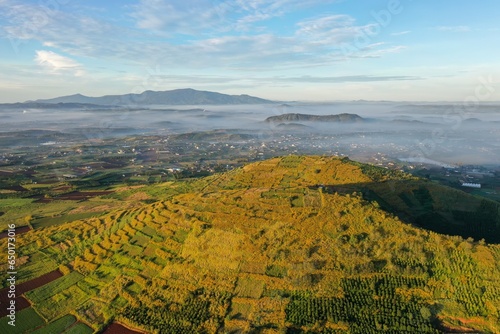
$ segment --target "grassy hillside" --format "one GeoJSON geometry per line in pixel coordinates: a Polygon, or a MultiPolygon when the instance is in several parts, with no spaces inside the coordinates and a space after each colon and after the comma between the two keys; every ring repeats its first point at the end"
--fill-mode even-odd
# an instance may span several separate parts
{"type": "MultiPolygon", "coordinates": [[[[495,202],[485,201],[405,175],[334,158],[289,156],[251,164],[237,170],[187,183],[170,183],[154,189],[156,202],[112,211],[104,215],[37,229],[17,237],[18,250],[25,263],[19,266],[20,279],[27,280],[59,267],[65,276],[25,294],[46,324],[70,313],[98,331],[113,319],[150,332],[173,333],[414,333],[467,332],[500,333],[500,249],[498,245],[436,233],[410,224],[415,223],[433,228],[437,218],[427,216],[434,213],[441,215],[439,228],[451,226],[450,233],[461,226],[467,226],[465,214],[452,212],[457,210],[467,212],[485,226],[484,231],[497,228],[499,213],[495,202]],[[473,212],[486,212],[479,219],[473,212]],[[40,261],[45,261],[43,266],[34,267],[40,261]]],[[[0,246],[6,249],[5,240],[0,240],[0,246]]]]}

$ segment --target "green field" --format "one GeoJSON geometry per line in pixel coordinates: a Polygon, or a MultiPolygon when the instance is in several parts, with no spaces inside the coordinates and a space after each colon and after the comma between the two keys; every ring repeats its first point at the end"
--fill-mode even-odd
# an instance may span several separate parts
{"type": "Polygon", "coordinates": [[[43,303],[34,306],[39,313],[46,319],[51,320],[58,318],[62,315],[67,314],[73,311],[90,298],[85,292],[75,285],[73,285],[62,292],[56,294],[49,298],[44,300],[43,303]]]}
{"type": "MultiPolygon", "coordinates": [[[[33,256],[33,257],[37,259],[31,260],[31,259],[26,263],[22,265],[22,270],[18,272],[17,279],[19,283],[33,279],[57,269],[58,265],[52,258],[40,252],[33,256]]],[[[6,281],[2,281],[2,286],[5,286],[6,281]]]]}
{"type": "Polygon", "coordinates": [[[45,321],[37,314],[33,308],[28,308],[17,312],[15,322],[15,327],[9,325],[7,321],[11,321],[6,317],[0,319],[0,333],[11,334],[18,334],[27,332],[45,324],[45,321]]]}
{"type": "Polygon", "coordinates": [[[34,219],[31,224],[35,229],[57,225],[77,220],[88,218],[95,216],[98,216],[102,212],[88,212],[86,213],[70,214],[53,217],[46,217],[34,219]]]}
{"type": "Polygon", "coordinates": [[[18,207],[23,207],[32,202],[33,202],[33,199],[19,198],[9,198],[7,199],[0,199],[0,209],[18,207]]]}
{"type": "Polygon", "coordinates": [[[79,322],[79,323],[76,324],[72,326],[62,333],[63,334],[90,334],[94,333],[94,330],[84,324],[79,322]]]}
{"type": "Polygon", "coordinates": [[[49,298],[54,295],[64,291],[84,278],[85,277],[78,272],[74,271],[66,275],[61,277],[34,290],[30,291],[26,293],[26,297],[30,300],[35,304],[41,304],[45,300],[49,298]]]}
{"type": "Polygon", "coordinates": [[[47,325],[32,332],[30,333],[35,334],[49,334],[64,333],[65,330],[72,325],[77,321],[76,317],[72,315],[67,315],[52,322],[47,325]]]}

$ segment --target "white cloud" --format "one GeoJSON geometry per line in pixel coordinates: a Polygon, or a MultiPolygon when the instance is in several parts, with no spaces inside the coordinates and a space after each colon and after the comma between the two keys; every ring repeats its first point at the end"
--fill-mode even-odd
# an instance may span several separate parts
{"type": "Polygon", "coordinates": [[[351,59],[370,58],[379,58],[386,54],[395,53],[399,52],[405,48],[404,46],[388,46],[386,42],[378,41],[376,32],[378,27],[375,23],[371,23],[363,25],[357,25],[355,19],[347,15],[331,15],[307,20],[298,23],[298,28],[296,35],[302,42],[304,52],[311,52],[318,55],[318,64],[330,64],[336,61],[342,61],[351,59]]]}
{"type": "Polygon", "coordinates": [[[411,76],[385,76],[363,75],[352,75],[348,76],[312,76],[288,77],[274,79],[280,81],[297,82],[326,83],[337,83],[360,82],[371,82],[394,81],[402,81],[421,80],[421,77],[411,76]]]}
{"type": "Polygon", "coordinates": [[[411,31],[403,31],[399,32],[391,33],[392,36],[398,36],[405,35],[411,33],[411,31]]]}
{"type": "Polygon", "coordinates": [[[131,17],[135,19],[137,27],[163,34],[170,35],[177,33],[195,36],[213,34],[218,32],[239,31],[246,31],[258,29],[257,23],[276,17],[281,16],[288,12],[317,4],[323,4],[339,0],[229,0],[218,2],[207,0],[174,1],[166,0],[140,0],[139,4],[130,7],[132,10],[131,17]]]}
{"type": "Polygon", "coordinates": [[[223,3],[216,5],[211,1],[205,0],[175,1],[161,0],[141,0],[138,5],[132,6],[133,11],[130,16],[135,19],[137,28],[148,30],[167,35],[173,35],[177,33],[190,35],[209,34],[214,30],[218,31],[227,29],[226,23],[226,16],[233,8],[228,7],[227,3],[223,3]]]}
{"type": "MultiPolygon", "coordinates": [[[[3,31],[7,38],[11,40],[11,44],[15,48],[15,52],[22,52],[24,43],[35,40],[47,47],[60,50],[64,53],[73,56],[84,56],[99,59],[115,60],[120,59],[126,62],[136,62],[142,58],[148,49],[138,33],[133,30],[118,26],[90,17],[78,12],[73,13],[69,11],[62,12],[56,9],[50,10],[41,10],[40,6],[23,4],[8,6],[4,13],[7,19],[3,24],[3,31]]],[[[5,9],[0,6],[0,14],[5,9]]]]}
{"type": "MultiPolygon", "coordinates": [[[[296,0],[277,0],[227,1],[215,5],[207,0],[197,0],[182,2],[158,0],[142,0],[138,5],[127,8],[134,11],[133,15],[138,28],[129,28],[87,16],[84,12],[67,10],[63,12],[56,10],[42,12],[44,19],[34,21],[34,17],[40,14],[40,6],[21,4],[12,7],[7,20],[3,25],[10,39],[20,41],[35,40],[57,52],[70,58],[79,57],[92,58],[114,67],[116,63],[125,66],[140,66],[139,70],[157,66],[165,68],[210,68],[252,71],[256,70],[269,71],[327,65],[350,58],[377,57],[402,50],[403,46],[385,46],[370,35],[366,43],[358,43],[357,36],[367,36],[374,24],[360,25],[349,15],[330,15],[304,20],[290,27],[288,35],[279,35],[269,30],[233,33],[226,30],[238,27],[242,29],[247,25],[252,25],[282,13],[284,8],[288,11],[320,2],[319,0],[300,1],[296,0]],[[162,33],[196,34],[190,39],[172,39],[162,33]],[[354,51],[346,55],[339,49],[342,42],[354,46],[354,51]],[[157,29],[162,36],[149,34],[157,29]]],[[[72,72],[81,75],[83,70],[80,64],[79,69],[72,72]]],[[[44,67],[52,66],[47,60],[44,67]]]]}
{"type": "Polygon", "coordinates": [[[357,55],[353,55],[353,58],[379,58],[387,54],[399,53],[400,52],[406,49],[408,47],[402,46],[393,46],[395,47],[381,48],[377,49],[373,48],[367,48],[361,51],[367,51],[365,52],[361,52],[357,55]]]}
{"type": "Polygon", "coordinates": [[[470,32],[471,30],[472,29],[468,26],[439,26],[434,28],[436,30],[444,32],[455,32],[459,33],[464,32],[470,32]]]}
{"type": "Polygon", "coordinates": [[[83,76],[85,72],[84,71],[82,65],[75,61],[67,57],[63,56],[51,51],[41,50],[37,50],[35,58],[36,63],[45,69],[52,73],[63,74],[71,74],[75,76],[83,76]]]}
{"type": "Polygon", "coordinates": [[[355,20],[351,17],[347,15],[332,15],[303,21],[297,24],[298,27],[297,34],[311,40],[315,43],[326,44],[337,43],[354,38],[362,32],[365,27],[355,26],[355,20]]]}

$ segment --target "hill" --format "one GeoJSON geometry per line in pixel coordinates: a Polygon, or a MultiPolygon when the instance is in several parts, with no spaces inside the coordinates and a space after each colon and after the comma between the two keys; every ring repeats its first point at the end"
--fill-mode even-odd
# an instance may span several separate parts
{"type": "Polygon", "coordinates": [[[110,108],[113,106],[106,106],[89,103],[79,102],[59,102],[55,103],[41,102],[25,102],[23,103],[10,103],[0,104],[0,109],[95,109],[110,108]]]}
{"type": "Polygon", "coordinates": [[[273,123],[294,122],[300,121],[315,122],[363,122],[364,120],[360,115],[344,113],[336,115],[314,115],[295,113],[288,113],[280,115],[268,117],[265,121],[273,123]]]}
{"type": "Polygon", "coordinates": [[[167,91],[151,91],[149,90],[139,94],[109,95],[98,97],[90,97],[78,94],[50,99],[37,100],[38,103],[81,103],[103,105],[129,105],[133,106],[144,105],[213,105],[236,104],[259,104],[274,103],[271,101],[247,95],[230,95],[206,91],[200,91],[192,89],[178,89],[167,91]]]}
{"type": "MultiPolygon", "coordinates": [[[[114,211],[104,215],[31,231],[17,237],[17,252],[24,262],[18,265],[19,281],[27,281],[57,268],[66,275],[24,294],[45,322],[50,322],[71,313],[98,331],[113,319],[136,328],[164,333],[381,333],[500,333],[500,246],[437,233],[411,225],[411,220],[435,209],[449,222],[448,233],[462,223],[463,212],[475,215],[476,205],[492,208],[485,226],[498,229],[498,203],[483,200],[400,173],[353,162],[344,158],[288,156],[254,163],[232,171],[200,179],[155,186],[156,202],[114,211]],[[461,208],[462,214],[448,215],[456,207],[461,208]]],[[[131,189],[124,192],[108,195],[107,199],[131,198],[136,190],[131,189]]],[[[6,239],[2,239],[0,246],[7,249],[6,239]]]]}

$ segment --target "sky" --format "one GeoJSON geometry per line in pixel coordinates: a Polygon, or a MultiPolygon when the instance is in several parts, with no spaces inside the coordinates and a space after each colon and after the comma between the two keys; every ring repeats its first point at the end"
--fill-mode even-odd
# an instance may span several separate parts
{"type": "Polygon", "coordinates": [[[89,96],[96,96],[189,88],[232,94],[247,94],[275,100],[294,101],[373,100],[415,101],[500,101],[500,24],[498,17],[500,2],[496,0],[471,1],[467,0],[247,0],[218,1],[212,0],[84,0],[0,0],[0,102],[18,102],[80,93],[89,96]]]}

